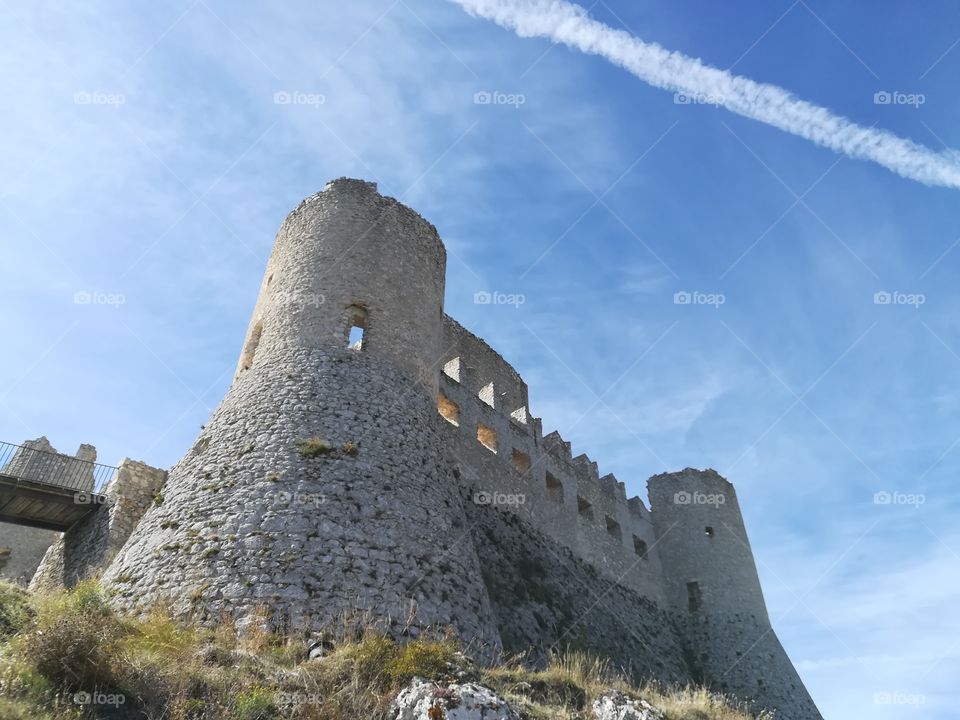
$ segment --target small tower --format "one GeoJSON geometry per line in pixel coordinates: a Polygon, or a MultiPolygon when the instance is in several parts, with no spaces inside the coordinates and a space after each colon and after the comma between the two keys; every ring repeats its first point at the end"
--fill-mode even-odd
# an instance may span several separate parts
{"type": "Polygon", "coordinates": [[[733,485],[715,471],[690,469],[651,477],[647,485],[665,582],[666,597],[685,648],[691,679],[746,700],[756,701],[759,707],[775,708],[792,720],[823,720],[771,626],[751,549],[733,485]]]}
{"type": "Polygon", "coordinates": [[[680,472],[662,474],[650,478],[648,488],[659,553],[664,567],[668,605],[678,613],[703,616],[720,616],[734,612],[752,615],[761,623],[770,625],[752,553],[733,485],[713,470],[700,471],[688,468],[680,472]]]}
{"type": "Polygon", "coordinates": [[[373,183],[340,178],[301,203],[282,223],[270,258],[231,388],[192,448],[171,471],[160,502],[150,509],[105,575],[121,606],[143,609],[162,598],[178,613],[250,618],[258,606],[269,607],[277,624],[316,627],[342,622],[344,616],[362,615],[414,634],[426,626],[452,626],[463,636],[494,650],[500,643],[464,515],[459,484],[446,458],[436,410],[446,251],[434,227],[411,209],[378,193],[373,183]]]}

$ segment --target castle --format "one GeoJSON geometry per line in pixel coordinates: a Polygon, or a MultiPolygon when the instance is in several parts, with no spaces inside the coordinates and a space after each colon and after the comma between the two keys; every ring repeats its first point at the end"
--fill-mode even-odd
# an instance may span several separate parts
{"type": "Polygon", "coordinates": [[[446,250],[434,226],[366,181],[339,178],[291,212],[278,231],[232,386],[188,453],[160,480],[151,468],[138,469],[157,500],[109,504],[97,512],[111,515],[71,530],[49,550],[33,584],[69,583],[90,572],[71,567],[71,547],[98,545],[106,583],[121,608],[136,613],[160,601],[185,617],[233,615],[243,627],[267,607],[276,626],[319,629],[353,614],[375,619],[393,634],[415,637],[430,627],[450,626],[479,658],[524,650],[534,663],[555,647],[578,646],[600,652],[631,673],[669,683],[701,682],[772,710],[786,720],[817,720],[820,715],[772,630],[733,485],[712,470],[666,473],[649,479],[650,510],[586,455],[575,455],[557,432],[543,436],[541,421],[529,412],[527,385],[501,356],[443,312],[446,250]]]}

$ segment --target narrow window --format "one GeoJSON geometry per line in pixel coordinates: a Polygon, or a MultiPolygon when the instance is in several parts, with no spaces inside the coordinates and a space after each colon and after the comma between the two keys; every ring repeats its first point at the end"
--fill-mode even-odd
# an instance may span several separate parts
{"type": "Polygon", "coordinates": [[[495,394],[493,381],[481,389],[478,395],[479,399],[491,407],[495,407],[495,394]]]}
{"type": "Polygon", "coordinates": [[[477,438],[480,443],[489,450],[494,453],[497,453],[497,437],[494,429],[478,421],[477,428],[477,438]]]}
{"type": "Polygon", "coordinates": [[[252,366],[255,354],[261,338],[262,332],[262,324],[259,320],[253,328],[243,351],[241,365],[241,371],[248,370],[252,366]]]}
{"type": "Polygon", "coordinates": [[[633,538],[633,542],[635,554],[645,559],[647,558],[648,547],[646,542],[638,537],[634,535],[633,538]]]}
{"type": "Polygon", "coordinates": [[[527,408],[524,406],[519,408],[511,413],[511,418],[521,424],[527,425],[528,421],[528,415],[527,408]]]}
{"type": "Polygon", "coordinates": [[[593,512],[592,505],[589,501],[579,495],[577,498],[578,504],[578,512],[582,518],[592,519],[594,517],[593,512]]]}
{"type": "Polygon", "coordinates": [[[705,532],[706,536],[710,537],[714,537],[715,534],[714,529],[712,526],[706,526],[705,528],[705,532]]]}
{"type": "Polygon", "coordinates": [[[607,533],[613,538],[617,539],[618,541],[622,539],[620,526],[618,522],[609,516],[605,516],[606,526],[607,533]]]}
{"type": "Polygon", "coordinates": [[[364,328],[360,326],[355,325],[351,327],[348,340],[348,347],[353,350],[362,350],[363,344],[364,328]]]}
{"type": "Polygon", "coordinates": [[[457,357],[450,360],[444,365],[443,370],[444,374],[451,379],[457,382],[460,382],[460,357],[457,357]]]}
{"type": "Polygon", "coordinates": [[[523,474],[529,471],[531,465],[530,456],[515,448],[512,450],[512,461],[516,469],[519,473],[523,474]]]}
{"type": "Polygon", "coordinates": [[[345,335],[345,339],[347,347],[352,350],[361,351],[365,349],[364,342],[364,336],[367,323],[367,313],[365,309],[356,305],[347,308],[347,314],[348,322],[345,335]]]}
{"type": "Polygon", "coordinates": [[[701,594],[698,582],[688,582],[686,586],[687,587],[688,601],[688,609],[690,613],[695,613],[699,611],[701,606],[702,601],[701,594]]]}
{"type": "Polygon", "coordinates": [[[558,504],[562,504],[564,499],[563,487],[561,481],[548,472],[546,472],[545,480],[548,498],[558,504]]]}
{"type": "Polygon", "coordinates": [[[441,416],[451,424],[455,426],[459,426],[459,407],[441,392],[438,398],[438,411],[441,416]]]}

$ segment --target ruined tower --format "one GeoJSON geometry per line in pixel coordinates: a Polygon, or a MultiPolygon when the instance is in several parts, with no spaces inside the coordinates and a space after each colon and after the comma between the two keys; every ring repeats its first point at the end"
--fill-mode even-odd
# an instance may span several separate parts
{"type": "Polygon", "coordinates": [[[269,606],[275,622],[295,627],[323,625],[360,612],[415,635],[426,625],[451,625],[474,645],[495,649],[500,643],[465,520],[459,484],[445,456],[436,418],[440,330],[443,313],[445,249],[434,227],[410,209],[377,193],[376,184],[340,178],[300,204],[282,223],[268,265],[231,388],[190,451],[172,468],[161,499],[146,514],[103,580],[117,590],[119,605],[136,610],[163,598],[177,613],[230,614],[244,620],[259,606],[269,606]]]}
{"type": "Polygon", "coordinates": [[[664,578],[667,603],[675,612],[698,617],[723,616],[732,612],[754,617],[758,623],[770,625],[752,553],[733,485],[713,470],[700,471],[688,468],[684,471],[653,476],[648,482],[648,490],[660,557],[667,571],[664,578]]]}
{"type": "Polygon", "coordinates": [[[772,628],[734,486],[714,470],[686,470],[654,476],[647,483],[660,557],[664,568],[665,597],[677,623],[694,680],[746,699],[757,700],[762,707],[790,708],[789,718],[817,720],[821,717],[772,628]]]}

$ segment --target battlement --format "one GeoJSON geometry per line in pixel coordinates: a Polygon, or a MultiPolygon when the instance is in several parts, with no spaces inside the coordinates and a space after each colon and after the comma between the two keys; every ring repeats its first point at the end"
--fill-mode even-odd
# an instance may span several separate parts
{"type": "Polygon", "coordinates": [[[702,485],[705,483],[719,483],[726,486],[733,487],[732,483],[713,468],[700,469],[688,467],[680,471],[660,473],[650,477],[650,482],[674,482],[682,484],[693,484],[702,485]]]}
{"type": "Polygon", "coordinates": [[[469,392],[474,394],[492,408],[506,412],[513,420],[522,425],[529,423],[528,388],[515,369],[484,341],[470,332],[448,315],[443,315],[441,341],[443,368],[448,377],[457,381],[469,392]]]}
{"type": "Polygon", "coordinates": [[[610,473],[601,475],[599,464],[585,453],[574,454],[571,443],[555,431],[542,435],[542,420],[529,414],[527,385],[516,370],[497,352],[450,317],[444,315],[438,398],[438,414],[446,421],[451,456],[461,469],[461,476],[480,497],[502,497],[516,499],[502,509],[516,513],[621,584],[625,584],[652,599],[662,602],[660,558],[647,551],[656,544],[655,530],[649,514],[640,497],[627,498],[625,484],[610,473]]]}

